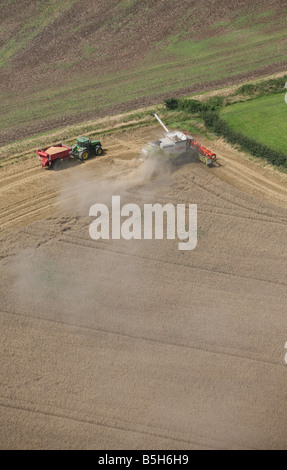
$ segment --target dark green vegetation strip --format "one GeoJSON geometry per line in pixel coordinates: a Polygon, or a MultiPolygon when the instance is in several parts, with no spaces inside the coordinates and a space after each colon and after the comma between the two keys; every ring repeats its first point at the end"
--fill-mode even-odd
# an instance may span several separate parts
{"type": "Polygon", "coordinates": [[[277,93],[281,93],[287,81],[287,75],[277,78],[262,81],[255,83],[251,83],[245,84],[239,87],[235,93],[235,95],[244,95],[250,97],[257,97],[264,96],[277,93]]]}
{"type": "MultiPolygon", "coordinates": [[[[287,169],[287,153],[280,139],[276,149],[268,138],[272,133],[273,119],[279,116],[277,106],[279,98],[278,92],[284,106],[284,87],[287,80],[287,76],[274,80],[270,80],[262,82],[257,85],[247,85],[238,89],[233,96],[229,97],[216,96],[211,98],[205,102],[194,100],[170,98],[164,102],[168,110],[182,110],[188,115],[196,115],[203,120],[206,128],[215,132],[218,136],[222,136],[230,143],[234,145],[238,145],[241,149],[248,152],[254,156],[262,158],[274,165],[283,168],[287,169]],[[245,114],[244,122],[248,121],[248,109],[255,110],[256,116],[249,116],[253,124],[251,136],[247,134],[246,126],[240,125],[240,120],[237,120],[236,124],[231,125],[225,118],[236,107],[240,106],[244,108],[245,114]],[[240,103],[234,104],[234,96],[247,95],[247,99],[240,103]],[[261,107],[263,101],[268,101],[269,107],[269,116],[261,107]],[[266,142],[270,142],[269,146],[266,142]]],[[[282,123],[283,116],[281,114],[281,123],[286,130],[286,120],[282,123]]],[[[287,104],[286,107],[285,118],[287,114],[287,104]]],[[[242,101],[239,97],[238,101],[242,101]]]]}

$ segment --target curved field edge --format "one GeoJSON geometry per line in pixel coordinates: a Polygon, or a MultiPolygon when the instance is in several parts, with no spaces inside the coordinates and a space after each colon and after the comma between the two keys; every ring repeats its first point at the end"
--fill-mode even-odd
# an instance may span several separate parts
{"type": "MultiPolygon", "coordinates": [[[[61,142],[70,145],[74,143],[79,136],[84,135],[92,139],[97,138],[100,140],[106,136],[115,135],[123,132],[157,124],[152,113],[160,112],[166,123],[173,127],[175,118],[182,122],[182,113],[170,113],[165,109],[163,105],[159,105],[149,109],[140,110],[132,113],[127,113],[94,121],[90,121],[83,124],[71,126],[36,136],[32,138],[21,140],[2,147],[0,151],[0,167],[15,163],[19,160],[24,160],[28,158],[35,157],[35,153],[37,149],[56,144],[61,142]]],[[[200,129],[199,123],[195,120],[189,120],[188,125],[194,131],[199,133],[204,131],[200,129]]]]}
{"type": "MultiPolygon", "coordinates": [[[[0,165],[10,157],[20,157],[35,151],[36,149],[64,140],[68,143],[72,142],[75,138],[83,134],[93,137],[99,136],[102,133],[111,133],[121,129],[148,124],[154,120],[152,113],[157,112],[164,113],[168,120],[172,122],[177,119],[173,112],[171,116],[163,104],[155,104],[150,106],[124,111],[118,114],[105,116],[101,118],[89,120],[71,125],[57,127],[53,129],[11,142],[0,147],[0,165]]],[[[207,90],[203,92],[191,94],[187,97],[204,101],[214,96],[233,96],[239,85],[238,83],[227,87],[207,90]]],[[[264,80],[272,79],[284,76],[286,72],[279,72],[265,77],[264,80]]],[[[242,82],[242,86],[260,83],[262,78],[242,82]]],[[[200,123],[198,130],[199,134],[204,133],[202,123],[200,123]]],[[[190,118],[191,123],[199,120],[190,118]]],[[[177,126],[181,124],[176,122],[177,126]]]]}
{"type": "Polygon", "coordinates": [[[285,172],[287,171],[287,141],[284,140],[287,114],[286,99],[286,86],[287,75],[267,80],[264,79],[256,83],[251,83],[240,86],[233,94],[218,94],[202,101],[197,99],[171,98],[165,101],[166,107],[172,111],[182,110],[186,116],[195,116],[202,119],[206,128],[242,151],[247,152],[254,157],[258,158],[285,172]]]}
{"type": "MultiPolygon", "coordinates": [[[[69,144],[73,143],[79,136],[84,135],[93,138],[101,138],[101,136],[109,135],[141,127],[153,125],[159,125],[152,114],[156,113],[160,113],[166,124],[172,127],[180,126],[184,125],[186,130],[195,132],[196,134],[208,135],[199,119],[190,118],[186,121],[183,112],[173,113],[169,112],[162,103],[154,106],[140,109],[112,116],[105,117],[101,119],[93,120],[71,126],[69,126],[40,134],[5,145],[0,148],[0,166],[4,166],[12,163],[20,159],[24,159],[34,156],[37,149],[61,142],[69,144]]],[[[208,97],[208,94],[203,95],[208,97]]]]}
{"type": "MultiPolygon", "coordinates": [[[[187,116],[185,111],[169,111],[164,104],[159,104],[154,106],[138,109],[112,116],[108,116],[103,118],[73,125],[36,135],[31,138],[23,139],[1,147],[0,150],[0,167],[4,167],[11,164],[31,158],[35,158],[37,149],[62,142],[72,145],[78,136],[84,135],[93,138],[105,139],[105,136],[115,135],[120,133],[134,130],[138,128],[155,125],[158,126],[152,113],[159,113],[166,125],[172,128],[180,128],[197,136],[203,136],[210,141],[215,141],[218,137],[212,129],[208,129],[200,116],[194,115],[187,116]]],[[[238,95],[238,90],[245,86],[250,87],[260,85],[267,80],[273,80],[284,76],[287,72],[282,72],[266,77],[247,82],[239,87],[235,85],[194,95],[190,95],[190,98],[205,102],[209,99],[217,96],[224,97],[229,102],[236,101],[231,106],[227,106],[224,110],[230,111],[234,106],[247,105],[254,101],[256,101],[247,96],[238,95]],[[245,103],[240,103],[243,99],[245,103]]],[[[286,173],[286,170],[279,167],[275,167],[266,161],[254,157],[251,153],[242,148],[242,152],[252,161],[261,166],[269,166],[276,170],[286,173]]],[[[278,100],[278,96],[282,97],[282,95],[275,95],[278,100]]]]}

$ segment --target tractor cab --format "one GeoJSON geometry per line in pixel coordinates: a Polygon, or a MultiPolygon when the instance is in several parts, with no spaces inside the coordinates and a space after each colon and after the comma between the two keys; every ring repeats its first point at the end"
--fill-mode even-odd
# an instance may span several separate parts
{"type": "Polygon", "coordinates": [[[89,148],[90,144],[90,139],[86,137],[80,137],[78,138],[77,139],[77,146],[82,149],[85,148],[89,148]]]}

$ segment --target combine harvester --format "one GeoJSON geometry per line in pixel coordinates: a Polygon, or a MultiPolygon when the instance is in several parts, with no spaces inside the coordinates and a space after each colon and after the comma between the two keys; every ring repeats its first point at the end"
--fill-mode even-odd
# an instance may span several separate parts
{"type": "Polygon", "coordinates": [[[216,154],[202,145],[191,136],[184,132],[178,131],[169,131],[157,115],[158,114],[153,114],[164,129],[165,130],[164,137],[159,140],[150,142],[142,148],[140,159],[143,160],[152,156],[159,152],[167,155],[169,159],[173,159],[191,150],[195,150],[198,154],[199,159],[208,166],[215,162],[217,159],[216,154]]]}

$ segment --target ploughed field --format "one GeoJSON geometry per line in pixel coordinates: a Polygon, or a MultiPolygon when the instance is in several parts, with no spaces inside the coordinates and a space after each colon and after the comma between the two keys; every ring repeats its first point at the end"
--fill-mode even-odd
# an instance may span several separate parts
{"type": "Polygon", "coordinates": [[[166,98],[208,91],[281,72],[286,70],[286,23],[287,9],[285,0],[261,0],[257,2],[243,0],[234,8],[233,3],[225,0],[177,0],[175,9],[174,0],[116,0],[99,0],[95,3],[88,0],[15,0],[2,2],[0,38],[0,81],[1,85],[0,146],[37,134],[93,119],[160,103],[166,98]]]}

